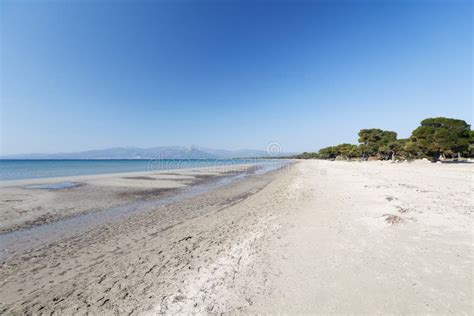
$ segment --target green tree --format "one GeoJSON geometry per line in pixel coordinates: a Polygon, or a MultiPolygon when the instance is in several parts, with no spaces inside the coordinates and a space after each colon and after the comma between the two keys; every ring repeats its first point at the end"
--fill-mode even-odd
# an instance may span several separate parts
{"type": "Polygon", "coordinates": [[[397,133],[392,131],[386,131],[375,128],[370,129],[364,129],[360,130],[358,134],[359,138],[358,140],[360,144],[361,144],[359,148],[362,157],[374,156],[378,155],[383,158],[388,150],[387,145],[391,142],[396,141],[397,133]]]}
{"type": "Polygon", "coordinates": [[[318,157],[322,159],[333,159],[338,155],[334,146],[328,146],[330,147],[321,148],[318,153],[318,157]]]}
{"type": "Polygon", "coordinates": [[[470,130],[469,147],[469,156],[470,158],[474,158],[474,131],[472,130],[470,130]]]}
{"type": "Polygon", "coordinates": [[[334,147],[334,149],[336,156],[342,156],[345,158],[349,159],[356,156],[357,145],[356,145],[345,143],[341,144],[340,144],[334,147]]]}
{"type": "Polygon", "coordinates": [[[358,146],[353,144],[344,143],[336,146],[331,146],[323,148],[320,149],[317,155],[317,158],[322,159],[334,159],[339,156],[341,156],[347,159],[355,158],[356,157],[360,157],[360,153],[358,149],[358,146]]]}
{"type": "Polygon", "coordinates": [[[303,152],[303,153],[292,157],[299,159],[313,159],[318,158],[318,154],[313,152],[303,152]]]}
{"type": "Polygon", "coordinates": [[[359,158],[361,157],[361,153],[359,147],[360,146],[354,145],[353,146],[349,153],[349,158],[359,158]]]}
{"type": "Polygon", "coordinates": [[[408,141],[407,139],[397,139],[399,140],[392,141],[390,142],[386,145],[388,149],[389,158],[393,160],[396,158],[403,158],[407,157],[407,152],[405,151],[405,147],[408,141]]]}
{"type": "Polygon", "coordinates": [[[438,160],[440,156],[453,156],[457,154],[467,154],[469,150],[470,129],[470,125],[462,120],[440,117],[435,118],[429,118],[422,121],[420,126],[413,131],[410,140],[418,149],[419,153],[424,156],[430,157],[434,160],[438,160]]]}
{"type": "Polygon", "coordinates": [[[378,148],[377,152],[379,157],[383,160],[388,160],[392,156],[392,152],[389,146],[390,143],[386,143],[388,144],[384,144],[379,147],[378,148]]]}
{"type": "Polygon", "coordinates": [[[417,144],[409,139],[405,144],[403,150],[404,154],[405,152],[405,157],[409,159],[417,158],[421,156],[421,152],[417,144]]]}

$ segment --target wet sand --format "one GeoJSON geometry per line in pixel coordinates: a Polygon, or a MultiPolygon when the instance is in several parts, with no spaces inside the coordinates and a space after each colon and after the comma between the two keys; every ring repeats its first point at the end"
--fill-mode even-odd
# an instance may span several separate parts
{"type": "Polygon", "coordinates": [[[103,210],[123,205],[132,202],[159,198],[174,193],[179,189],[202,183],[210,179],[243,172],[253,167],[249,165],[233,165],[227,166],[174,170],[81,176],[41,179],[6,181],[0,182],[1,197],[0,202],[0,233],[11,231],[55,221],[82,213],[103,210]]]}
{"type": "Polygon", "coordinates": [[[473,194],[472,182],[473,168],[471,164],[395,164],[375,162],[360,163],[315,161],[303,161],[273,173],[252,176],[157,209],[62,240],[26,253],[14,255],[3,262],[0,274],[2,314],[70,314],[74,313],[113,314],[141,314],[206,312],[277,313],[445,313],[472,314],[473,250],[472,240],[473,194]]]}

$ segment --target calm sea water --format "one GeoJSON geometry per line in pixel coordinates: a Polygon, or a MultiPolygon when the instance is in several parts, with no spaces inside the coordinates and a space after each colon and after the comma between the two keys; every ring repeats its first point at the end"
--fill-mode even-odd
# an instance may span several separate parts
{"type": "Polygon", "coordinates": [[[282,161],[257,159],[161,159],[159,160],[0,160],[0,180],[11,180],[24,179],[45,178],[71,176],[129,172],[181,169],[188,168],[206,167],[247,164],[257,164],[261,165],[266,169],[274,167],[281,166],[282,161]]]}

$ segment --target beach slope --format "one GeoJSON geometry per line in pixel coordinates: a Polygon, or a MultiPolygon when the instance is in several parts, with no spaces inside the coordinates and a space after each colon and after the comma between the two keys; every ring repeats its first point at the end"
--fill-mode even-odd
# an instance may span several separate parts
{"type": "Polygon", "coordinates": [[[144,314],[205,312],[372,313],[472,313],[473,217],[472,164],[450,164],[302,161],[272,173],[254,176],[126,220],[99,228],[5,260],[0,273],[2,305],[0,313],[140,313],[144,314]]]}

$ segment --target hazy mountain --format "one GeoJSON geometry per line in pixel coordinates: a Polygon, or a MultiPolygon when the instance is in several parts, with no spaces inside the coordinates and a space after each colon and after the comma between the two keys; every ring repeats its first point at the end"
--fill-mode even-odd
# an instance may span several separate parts
{"type": "MultiPolygon", "coordinates": [[[[229,158],[264,157],[269,156],[266,151],[260,150],[251,150],[247,149],[231,151],[232,150],[212,149],[204,148],[196,146],[187,147],[181,146],[161,146],[150,148],[126,147],[121,147],[98,150],[92,150],[80,152],[68,153],[60,153],[48,154],[36,153],[9,155],[0,156],[0,159],[161,159],[206,159],[229,158]]],[[[282,153],[281,156],[292,154],[290,153],[282,153]]]]}

